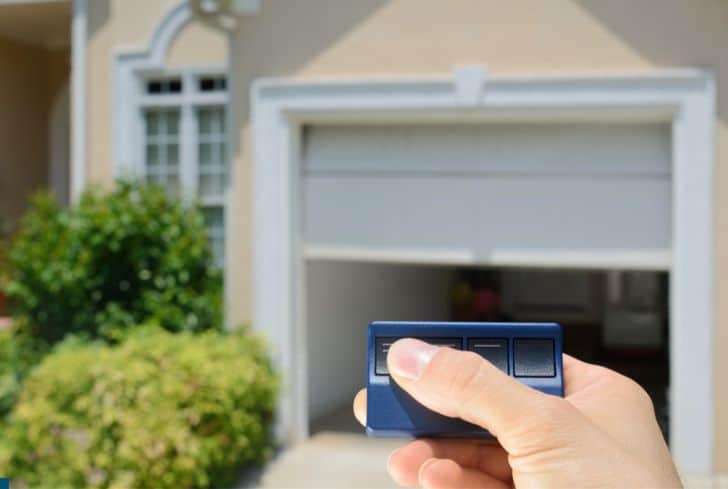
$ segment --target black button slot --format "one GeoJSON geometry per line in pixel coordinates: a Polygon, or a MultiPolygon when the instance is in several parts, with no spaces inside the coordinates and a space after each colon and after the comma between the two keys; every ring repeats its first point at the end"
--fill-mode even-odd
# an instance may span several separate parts
{"type": "MultiPolygon", "coordinates": [[[[401,337],[377,337],[375,340],[375,374],[380,375],[388,375],[389,373],[387,366],[387,356],[389,349],[394,342],[401,337]]],[[[461,338],[443,337],[418,337],[419,340],[438,346],[444,346],[456,349],[462,349],[462,342],[461,338]]]]}
{"type": "Polygon", "coordinates": [[[516,338],[514,341],[514,375],[517,377],[555,377],[554,339],[528,338],[516,338]]]}
{"type": "Polygon", "coordinates": [[[475,352],[505,373],[508,374],[508,340],[505,338],[468,338],[468,350],[475,352]]]}

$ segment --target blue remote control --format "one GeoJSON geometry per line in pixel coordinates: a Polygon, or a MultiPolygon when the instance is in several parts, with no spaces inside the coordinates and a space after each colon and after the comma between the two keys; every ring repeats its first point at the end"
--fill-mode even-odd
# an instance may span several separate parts
{"type": "Polygon", "coordinates": [[[395,340],[406,337],[419,339],[437,345],[472,351],[482,356],[504,372],[525,384],[548,394],[563,396],[562,357],[562,333],[560,325],[553,323],[473,323],[451,322],[371,322],[368,331],[367,432],[369,436],[394,437],[461,437],[490,438],[490,434],[482,428],[456,418],[445,417],[422,406],[397,385],[389,376],[386,359],[389,348],[395,340]]]}

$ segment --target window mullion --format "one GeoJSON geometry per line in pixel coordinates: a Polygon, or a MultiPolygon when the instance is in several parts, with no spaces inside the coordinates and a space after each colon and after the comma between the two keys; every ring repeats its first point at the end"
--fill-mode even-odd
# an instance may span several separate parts
{"type": "Polygon", "coordinates": [[[181,108],[181,137],[179,141],[180,148],[181,168],[181,175],[183,186],[183,196],[186,201],[193,201],[197,196],[197,126],[194,106],[192,105],[188,91],[191,90],[192,81],[189,76],[185,76],[184,85],[184,89],[185,93],[184,102],[181,108]]]}

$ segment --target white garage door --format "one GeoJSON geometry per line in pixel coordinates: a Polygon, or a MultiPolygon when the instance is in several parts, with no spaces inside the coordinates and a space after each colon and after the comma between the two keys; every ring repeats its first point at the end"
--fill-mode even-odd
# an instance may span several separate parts
{"type": "Polygon", "coordinates": [[[663,124],[505,124],[390,126],[312,126],[304,132],[304,230],[307,256],[314,257],[405,259],[412,256],[412,261],[495,264],[524,264],[546,260],[548,265],[668,267],[671,231],[670,127],[663,124]]]}

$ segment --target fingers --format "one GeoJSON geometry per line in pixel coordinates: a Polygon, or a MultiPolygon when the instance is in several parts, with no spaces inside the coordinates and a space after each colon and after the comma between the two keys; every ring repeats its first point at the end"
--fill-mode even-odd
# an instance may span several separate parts
{"type": "Polygon", "coordinates": [[[418,485],[420,468],[427,461],[431,459],[449,459],[454,461],[462,467],[480,471],[507,483],[511,480],[511,471],[506,453],[498,444],[474,440],[435,440],[424,439],[414,441],[392,453],[388,462],[388,469],[394,480],[399,484],[405,486],[418,485]]]}
{"type": "Polygon", "coordinates": [[[464,468],[452,460],[432,458],[425,462],[420,469],[419,476],[419,482],[424,489],[489,488],[505,489],[509,486],[505,483],[486,474],[473,469],[464,468]]]}
{"type": "Polygon", "coordinates": [[[353,402],[353,408],[354,414],[357,420],[362,426],[366,426],[367,406],[367,394],[366,389],[361,389],[356,395],[353,402]]]}
{"type": "Polygon", "coordinates": [[[509,434],[522,431],[553,410],[544,409],[552,398],[520,383],[474,353],[436,347],[415,339],[397,340],[391,347],[388,356],[389,371],[396,382],[419,402],[430,409],[447,416],[458,417],[485,428],[497,437],[502,444],[508,448],[509,434]]]}

